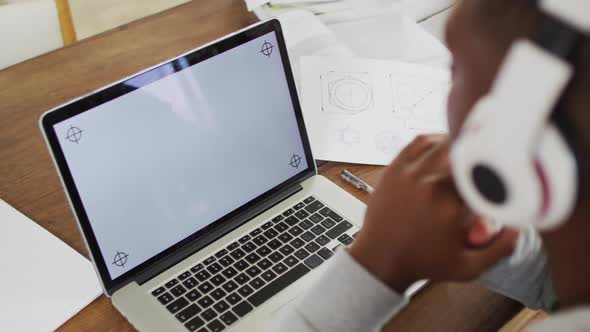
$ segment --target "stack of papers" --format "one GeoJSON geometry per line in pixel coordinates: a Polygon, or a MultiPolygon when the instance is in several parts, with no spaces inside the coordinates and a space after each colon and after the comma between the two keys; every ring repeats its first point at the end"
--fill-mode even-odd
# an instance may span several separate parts
{"type": "Polygon", "coordinates": [[[50,331],[55,330],[101,294],[102,290],[92,264],[84,257],[34,222],[0,199],[0,260],[2,264],[2,273],[0,273],[0,324],[2,331],[50,331]]]}
{"type": "Polygon", "coordinates": [[[302,62],[302,104],[305,121],[315,159],[365,164],[386,165],[413,139],[419,134],[428,133],[447,133],[446,110],[446,101],[450,88],[450,71],[427,66],[395,61],[368,60],[348,58],[316,57],[303,57],[302,62]]]}

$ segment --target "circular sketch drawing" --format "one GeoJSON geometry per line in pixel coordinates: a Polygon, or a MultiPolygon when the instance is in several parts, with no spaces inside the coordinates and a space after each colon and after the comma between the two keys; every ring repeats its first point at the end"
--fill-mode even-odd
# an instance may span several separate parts
{"type": "Polygon", "coordinates": [[[372,94],[370,86],[361,80],[353,77],[346,77],[335,81],[330,84],[330,99],[331,103],[346,112],[353,113],[362,112],[370,106],[372,101],[372,94]]]}
{"type": "Polygon", "coordinates": [[[384,131],[377,134],[375,138],[375,143],[376,149],[387,155],[392,155],[398,152],[402,146],[403,142],[401,138],[392,131],[384,131]]]}

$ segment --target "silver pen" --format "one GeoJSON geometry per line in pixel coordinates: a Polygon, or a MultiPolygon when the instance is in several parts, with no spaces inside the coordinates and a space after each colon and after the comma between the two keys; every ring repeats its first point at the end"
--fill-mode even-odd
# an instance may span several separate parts
{"type": "Polygon", "coordinates": [[[368,184],[350,172],[344,169],[341,173],[341,178],[345,181],[362,190],[368,193],[373,193],[374,189],[373,187],[372,187],[368,184]]]}

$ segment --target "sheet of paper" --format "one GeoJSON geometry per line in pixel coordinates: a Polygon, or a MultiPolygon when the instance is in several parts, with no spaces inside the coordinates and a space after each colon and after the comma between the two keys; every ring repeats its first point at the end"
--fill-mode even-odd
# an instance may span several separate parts
{"type": "Polygon", "coordinates": [[[0,199],[0,262],[2,262],[2,272],[0,276],[0,324],[2,331],[53,331],[102,294],[102,289],[92,265],[87,259],[47,231],[0,199]]]}
{"type": "Polygon", "coordinates": [[[315,159],[366,164],[386,165],[417,135],[423,133],[438,133],[447,131],[446,112],[446,101],[450,86],[450,75],[448,71],[429,66],[393,61],[324,57],[303,57],[301,65],[302,73],[302,105],[306,125],[309,135],[315,159]]]}

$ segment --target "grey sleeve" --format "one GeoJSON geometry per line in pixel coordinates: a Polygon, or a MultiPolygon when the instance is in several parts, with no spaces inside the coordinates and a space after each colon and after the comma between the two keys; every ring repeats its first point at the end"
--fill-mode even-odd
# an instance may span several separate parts
{"type": "Polygon", "coordinates": [[[547,264],[547,260],[543,250],[542,240],[538,234],[532,227],[521,233],[516,250],[512,256],[504,260],[481,276],[479,280],[481,284],[488,288],[522,303],[529,308],[537,310],[541,309],[546,310],[550,310],[555,304],[555,295],[553,290],[552,283],[547,264]]]}
{"type": "Polygon", "coordinates": [[[337,331],[341,332],[378,331],[385,322],[393,316],[407,304],[408,300],[405,296],[396,293],[366,270],[351,257],[346,250],[339,250],[334,257],[324,264],[329,264],[317,282],[296,300],[291,307],[284,311],[284,315],[271,326],[271,331],[292,332],[321,332],[337,331]]]}

